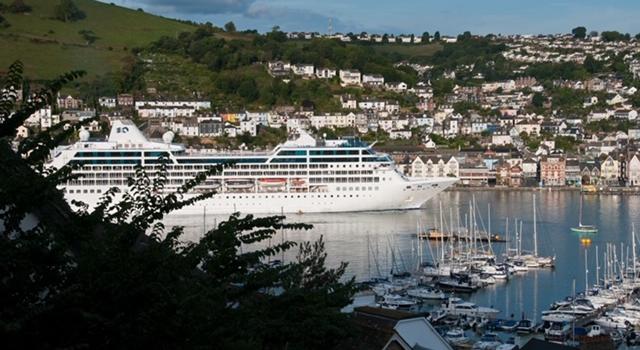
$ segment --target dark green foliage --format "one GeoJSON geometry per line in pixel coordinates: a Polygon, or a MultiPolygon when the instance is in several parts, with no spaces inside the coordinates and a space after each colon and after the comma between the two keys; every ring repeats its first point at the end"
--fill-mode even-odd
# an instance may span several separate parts
{"type": "Polygon", "coordinates": [[[0,28],[7,28],[11,25],[10,24],[1,14],[0,16],[0,28]]]}
{"type": "Polygon", "coordinates": [[[188,197],[184,196],[209,176],[220,172],[224,166],[211,167],[173,192],[165,189],[167,179],[166,160],[150,174],[140,167],[129,181],[129,189],[117,201],[118,189],[110,189],[91,213],[79,202],[79,211],[71,211],[57,185],[69,180],[70,168],[48,169],[42,166],[51,149],[77,131],[78,127],[65,128],[63,124],[28,138],[14,152],[9,143],[16,130],[33,111],[52,103],[61,87],[82,74],[73,72],[49,83],[41,90],[31,91],[22,79],[22,64],[15,63],[3,83],[0,103],[0,207],[5,208],[0,215],[3,225],[0,234],[0,334],[5,349],[80,348],[112,348],[321,349],[332,348],[351,334],[347,318],[338,311],[348,303],[354,291],[353,280],[342,282],[346,264],[330,270],[325,267],[326,254],[322,240],[300,244],[297,256],[287,264],[268,263],[297,244],[287,241],[269,244],[279,230],[305,230],[309,225],[285,222],[282,216],[258,218],[234,214],[194,242],[184,242],[181,227],[165,228],[161,220],[168,213],[212,196],[211,192],[188,197]],[[32,99],[17,105],[16,90],[21,87],[32,99]],[[21,225],[27,213],[36,218],[32,225],[21,225]]]}
{"type": "Polygon", "coordinates": [[[574,138],[569,136],[556,136],[554,140],[555,142],[555,148],[563,150],[565,152],[570,152],[575,151],[576,146],[580,143],[574,138]]]}
{"type": "Polygon", "coordinates": [[[247,79],[242,81],[238,87],[237,91],[239,95],[245,99],[246,101],[251,102],[255,101],[259,96],[255,80],[251,79],[247,79]]]}
{"type": "Polygon", "coordinates": [[[572,31],[574,38],[579,39],[584,39],[586,38],[587,30],[585,27],[581,26],[575,28],[573,28],[572,31]]]}
{"type": "Polygon", "coordinates": [[[236,31],[236,27],[234,23],[235,22],[229,21],[224,26],[225,31],[226,31],[231,33],[236,31]]]}
{"type": "Polygon", "coordinates": [[[547,63],[533,64],[527,69],[526,74],[532,76],[541,81],[546,81],[558,79],[577,80],[585,80],[589,75],[585,67],[579,64],[571,62],[566,62],[564,63],[547,63]]]}
{"type": "Polygon", "coordinates": [[[451,93],[455,84],[453,80],[444,79],[440,79],[432,82],[432,86],[434,91],[434,95],[437,96],[442,96],[446,94],[451,93]]]}
{"type": "Polygon", "coordinates": [[[465,31],[463,34],[459,35],[458,35],[457,39],[460,41],[469,40],[472,38],[472,35],[470,31],[465,31]]]}
{"type": "Polygon", "coordinates": [[[86,16],[84,12],[79,9],[75,3],[71,0],[60,0],[59,4],[54,9],[55,14],[55,18],[61,21],[66,22],[72,22],[84,19],[86,16]]]}
{"type": "Polygon", "coordinates": [[[618,41],[627,41],[631,38],[629,34],[623,34],[617,31],[602,31],[600,35],[603,41],[607,42],[618,41]]]}
{"type": "Polygon", "coordinates": [[[32,11],[32,8],[22,0],[14,0],[7,6],[7,10],[11,13],[28,13],[32,11]]]}
{"type": "Polygon", "coordinates": [[[422,43],[426,44],[427,43],[430,41],[431,37],[429,33],[430,32],[424,32],[422,35],[422,43]]]}
{"type": "Polygon", "coordinates": [[[542,108],[546,100],[545,96],[541,93],[539,92],[535,92],[532,98],[532,105],[537,108],[542,108]]]}
{"type": "Polygon", "coordinates": [[[627,132],[632,125],[631,121],[625,120],[604,119],[604,120],[597,121],[591,122],[585,125],[585,130],[592,133],[599,132],[608,132],[622,131],[627,132]]]}
{"type": "Polygon", "coordinates": [[[583,64],[583,65],[587,72],[591,74],[602,72],[604,69],[604,63],[600,61],[595,60],[593,56],[591,55],[587,55],[583,64]]]}
{"type": "Polygon", "coordinates": [[[430,58],[429,62],[437,66],[441,69],[455,69],[460,65],[468,65],[473,64],[480,60],[486,61],[497,59],[501,52],[505,50],[506,46],[502,44],[497,45],[493,43],[488,39],[484,38],[472,39],[469,33],[469,39],[463,40],[453,44],[446,44],[442,50],[437,52],[430,58]]]}
{"type": "Polygon", "coordinates": [[[94,32],[90,30],[83,29],[77,33],[80,34],[87,43],[87,45],[90,45],[94,43],[98,38],[94,32]]]}
{"type": "Polygon", "coordinates": [[[441,37],[440,34],[440,33],[441,32],[437,31],[435,32],[433,37],[434,41],[439,41],[441,37]]]}

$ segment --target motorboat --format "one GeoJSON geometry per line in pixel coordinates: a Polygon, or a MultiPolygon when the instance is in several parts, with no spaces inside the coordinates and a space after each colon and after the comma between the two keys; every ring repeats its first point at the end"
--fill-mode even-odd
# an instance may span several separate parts
{"type": "Polygon", "coordinates": [[[512,332],[516,330],[519,324],[519,322],[514,320],[504,320],[500,325],[500,329],[503,331],[508,332],[512,332]]]}
{"type": "Polygon", "coordinates": [[[422,299],[433,300],[442,300],[446,299],[446,295],[440,290],[435,288],[427,287],[420,287],[407,290],[407,295],[411,297],[422,299]]]}
{"type": "Polygon", "coordinates": [[[499,346],[503,344],[502,342],[496,333],[489,332],[484,334],[479,341],[474,344],[472,348],[474,350],[496,350],[499,346]]]}
{"type": "Polygon", "coordinates": [[[448,331],[445,334],[444,338],[451,344],[455,346],[462,346],[469,343],[470,339],[466,336],[464,330],[461,328],[453,328],[448,331]]]}
{"type": "Polygon", "coordinates": [[[399,295],[393,294],[389,294],[384,296],[382,301],[379,303],[383,306],[386,306],[397,309],[404,308],[410,308],[417,305],[417,301],[413,299],[403,297],[399,295]]]}
{"type": "Polygon", "coordinates": [[[518,324],[516,328],[516,332],[519,334],[529,334],[534,332],[535,328],[535,323],[531,320],[527,319],[523,319],[518,322],[518,324]]]}
{"type": "Polygon", "coordinates": [[[442,305],[441,309],[447,312],[447,314],[456,316],[479,317],[484,317],[490,319],[495,319],[500,311],[496,309],[492,308],[478,306],[474,303],[470,302],[466,302],[458,298],[449,298],[446,303],[442,305]]]}

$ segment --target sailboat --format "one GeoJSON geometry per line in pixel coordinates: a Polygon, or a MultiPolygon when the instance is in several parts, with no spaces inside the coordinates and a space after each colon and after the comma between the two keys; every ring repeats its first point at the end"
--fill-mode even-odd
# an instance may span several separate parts
{"type": "Polygon", "coordinates": [[[573,232],[583,234],[590,234],[597,233],[598,231],[597,227],[593,225],[584,225],[582,222],[583,202],[583,198],[581,193],[580,198],[579,223],[580,224],[576,227],[572,227],[571,230],[573,232]]]}

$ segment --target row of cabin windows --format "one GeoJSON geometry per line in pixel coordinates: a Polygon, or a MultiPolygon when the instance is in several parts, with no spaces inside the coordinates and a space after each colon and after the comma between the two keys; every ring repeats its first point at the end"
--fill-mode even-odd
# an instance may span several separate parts
{"type": "MultiPolygon", "coordinates": [[[[231,167],[231,169],[320,169],[343,168],[372,168],[375,166],[371,164],[277,164],[251,165],[243,164],[231,167]]],[[[123,165],[115,163],[108,163],[104,162],[96,163],[92,165],[87,164],[93,162],[89,160],[90,161],[72,161],[72,165],[75,162],[81,162],[86,165],[81,170],[98,171],[107,171],[132,170],[136,167],[132,165],[123,165]],[[103,164],[106,166],[95,165],[97,164],[103,164]]],[[[206,165],[167,165],[167,170],[205,170],[210,167],[206,165]]],[[[147,170],[160,170],[162,166],[156,165],[147,165],[143,167],[147,170]]],[[[139,162],[135,160],[127,160],[131,164],[138,164],[139,162]]]]}
{"type": "Polygon", "coordinates": [[[226,195],[224,199],[286,199],[290,198],[293,199],[298,198],[302,199],[309,198],[359,198],[361,194],[346,194],[342,195],[338,194],[334,195],[333,194],[315,195],[303,195],[297,194],[299,195],[226,195]]]}
{"type": "MultiPolygon", "coordinates": [[[[63,193],[76,194],[101,194],[103,190],[99,189],[63,189],[63,193]]],[[[256,199],[266,198],[264,199],[273,198],[289,198],[289,195],[259,195],[243,196],[239,195],[237,199],[247,198],[256,199]]],[[[334,198],[334,195],[314,195],[313,194],[309,195],[290,195],[291,198],[307,198],[307,196],[310,198],[334,198]]],[[[362,187],[362,191],[378,191],[380,187],[362,187]]],[[[340,191],[353,191],[354,189],[353,187],[345,188],[338,187],[337,190],[340,191]]],[[[236,196],[231,196],[227,195],[225,199],[236,199],[236,196]]],[[[359,191],[361,187],[356,187],[355,186],[355,191],[359,191]]],[[[355,196],[351,193],[348,197],[352,198],[355,196]]],[[[340,198],[342,195],[335,195],[335,197],[340,198]]],[[[355,194],[356,199],[360,195],[355,194]]],[[[343,195],[343,197],[347,198],[347,195],[343,195]]]]}
{"type": "MultiPolygon", "coordinates": [[[[380,177],[323,177],[321,178],[310,178],[309,182],[314,184],[331,183],[376,183],[380,182],[380,177]]],[[[110,185],[123,186],[128,184],[128,181],[124,179],[108,179],[108,180],[80,178],[81,179],[74,179],[67,182],[68,185],[81,185],[85,186],[96,185],[110,185]]],[[[166,184],[171,184],[182,185],[185,180],[172,178],[165,181],[166,184]]],[[[383,182],[386,178],[382,178],[383,182]]]]}
{"type": "Polygon", "coordinates": [[[63,189],[63,193],[76,194],[82,194],[80,193],[87,194],[92,194],[96,193],[97,194],[101,194],[103,190],[99,189],[68,189],[70,190],[63,189]]]}
{"type": "MultiPolygon", "coordinates": [[[[369,150],[364,150],[342,149],[333,149],[329,150],[309,150],[309,155],[316,156],[322,156],[345,155],[358,155],[362,154],[365,155],[369,155],[374,154],[369,150]]],[[[276,156],[307,156],[307,150],[281,150],[276,156]]]]}

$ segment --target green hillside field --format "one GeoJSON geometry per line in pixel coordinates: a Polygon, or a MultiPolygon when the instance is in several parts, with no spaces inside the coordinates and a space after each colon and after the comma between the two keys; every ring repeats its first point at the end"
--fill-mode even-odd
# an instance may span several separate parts
{"type": "MultiPolygon", "coordinates": [[[[4,13],[3,15],[10,24],[8,28],[0,29],[0,71],[19,58],[25,65],[25,71],[28,76],[35,79],[48,79],[70,70],[81,69],[87,71],[92,76],[120,70],[131,57],[131,49],[143,46],[163,36],[175,36],[181,32],[195,30],[189,24],[106,3],[90,0],[75,0],[76,5],[86,14],[86,18],[79,21],[67,23],[54,19],[54,7],[58,4],[58,0],[25,0],[25,3],[32,7],[33,11],[27,14],[18,14],[4,13]],[[79,32],[84,30],[92,31],[99,38],[92,44],[88,44],[79,32]]],[[[0,0],[7,5],[10,0],[0,0]]]]}

